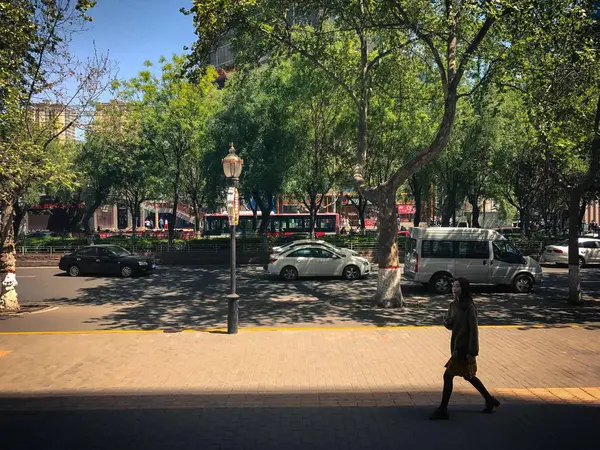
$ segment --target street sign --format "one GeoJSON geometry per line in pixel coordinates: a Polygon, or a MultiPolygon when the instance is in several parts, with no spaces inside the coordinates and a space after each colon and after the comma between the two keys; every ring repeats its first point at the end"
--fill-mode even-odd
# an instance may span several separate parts
{"type": "Polygon", "coordinates": [[[227,194],[227,208],[229,221],[229,225],[239,225],[239,196],[237,188],[233,187],[229,187],[227,194]]]}

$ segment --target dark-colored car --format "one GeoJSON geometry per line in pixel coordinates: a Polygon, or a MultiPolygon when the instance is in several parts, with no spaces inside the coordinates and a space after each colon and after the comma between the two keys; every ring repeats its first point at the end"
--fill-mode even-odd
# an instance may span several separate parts
{"type": "Polygon", "coordinates": [[[119,275],[123,277],[130,277],[136,275],[144,275],[153,271],[156,267],[155,261],[151,258],[144,256],[134,254],[118,246],[112,245],[94,245],[83,247],[72,253],[64,255],[59,262],[59,269],[65,271],[71,276],[77,276],[81,274],[110,275],[108,274],[119,275]]]}

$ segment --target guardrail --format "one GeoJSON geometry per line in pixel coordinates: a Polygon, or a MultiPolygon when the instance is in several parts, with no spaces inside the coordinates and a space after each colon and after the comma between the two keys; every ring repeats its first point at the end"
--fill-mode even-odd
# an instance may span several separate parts
{"type": "MultiPolygon", "coordinates": [[[[140,252],[163,253],[167,252],[188,253],[217,253],[230,250],[230,245],[225,243],[201,244],[175,243],[171,245],[164,243],[149,245],[120,245],[118,246],[134,252],[140,252]]],[[[21,255],[32,254],[63,254],[75,251],[86,245],[76,245],[72,246],[17,246],[17,253],[21,255]]],[[[240,243],[235,247],[242,252],[264,251],[264,247],[259,244],[254,244],[240,243]]]]}
{"type": "MultiPolygon", "coordinates": [[[[167,243],[158,243],[135,245],[130,243],[124,244],[114,244],[133,252],[166,253],[174,252],[179,253],[218,253],[230,250],[230,243],[196,243],[176,242],[171,245],[167,243]]],[[[42,254],[59,255],[75,251],[85,245],[74,245],[72,246],[17,246],[17,252],[22,255],[31,254],[42,254]]],[[[356,251],[360,253],[374,252],[378,250],[377,244],[369,242],[350,242],[341,243],[336,243],[341,247],[356,251]]],[[[543,253],[544,247],[549,244],[542,242],[524,242],[515,244],[525,255],[534,255],[543,253]]],[[[265,251],[264,245],[258,243],[238,243],[236,248],[241,252],[248,253],[265,251]]],[[[398,242],[399,251],[402,253],[406,250],[406,244],[403,240],[398,242]]]]}

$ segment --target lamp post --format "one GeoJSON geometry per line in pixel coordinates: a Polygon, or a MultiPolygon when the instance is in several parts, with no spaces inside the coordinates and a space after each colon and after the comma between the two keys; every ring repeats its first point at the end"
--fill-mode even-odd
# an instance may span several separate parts
{"type": "Polygon", "coordinates": [[[238,330],[238,301],[239,297],[236,292],[236,227],[239,217],[239,200],[237,188],[243,165],[243,160],[236,155],[233,143],[231,143],[228,156],[221,160],[225,176],[230,184],[227,195],[227,203],[231,238],[231,292],[228,296],[227,334],[237,334],[238,330]]]}

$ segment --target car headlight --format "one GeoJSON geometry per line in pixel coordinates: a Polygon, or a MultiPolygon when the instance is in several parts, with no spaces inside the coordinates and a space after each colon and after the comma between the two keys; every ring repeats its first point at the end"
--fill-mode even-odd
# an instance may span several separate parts
{"type": "Polygon", "coordinates": [[[138,261],[138,264],[141,266],[145,266],[149,264],[145,261],[138,261]]]}

